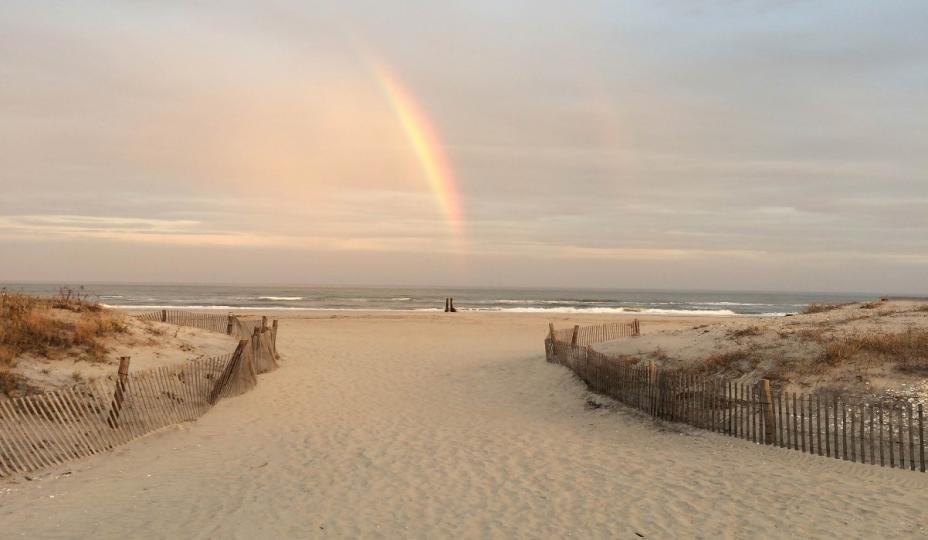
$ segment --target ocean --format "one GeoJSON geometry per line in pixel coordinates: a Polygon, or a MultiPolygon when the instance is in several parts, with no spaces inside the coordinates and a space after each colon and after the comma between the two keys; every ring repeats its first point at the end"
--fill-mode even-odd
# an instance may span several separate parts
{"type": "MultiPolygon", "coordinates": [[[[214,309],[218,310],[263,309],[312,311],[335,310],[443,311],[445,297],[454,297],[457,310],[466,311],[540,313],[642,313],[668,315],[782,315],[799,312],[810,303],[835,303],[874,298],[865,294],[761,292],[632,290],[621,289],[461,288],[291,286],[206,285],[186,284],[117,284],[99,283],[84,286],[83,291],[107,306],[146,309],[214,309]]],[[[35,294],[55,294],[61,285],[46,283],[10,283],[0,285],[7,290],[35,294]]]]}

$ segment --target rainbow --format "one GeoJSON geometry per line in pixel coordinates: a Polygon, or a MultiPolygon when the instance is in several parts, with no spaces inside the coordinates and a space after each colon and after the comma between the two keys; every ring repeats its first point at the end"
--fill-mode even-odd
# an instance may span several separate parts
{"type": "Polygon", "coordinates": [[[401,124],[432,191],[452,231],[461,239],[463,232],[463,218],[460,199],[460,193],[451,167],[438,134],[426,115],[413,96],[383,64],[371,62],[372,70],[377,80],[401,124]]]}

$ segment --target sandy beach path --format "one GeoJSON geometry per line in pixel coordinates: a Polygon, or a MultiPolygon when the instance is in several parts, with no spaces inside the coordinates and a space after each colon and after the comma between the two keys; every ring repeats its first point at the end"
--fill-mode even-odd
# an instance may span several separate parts
{"type": "Polygon", "coordinates": [[[455,315],[282,320],[279,348],[286,358],[282,370],[263,376],[255,392],[223,402],[198,422],[160,432],[112,452],[55,469],[38,480],[0,483],[0,537],[189,538],[327,537],[340,538],[555,538],[925,537],[928,475],[853,464],[758,446],[710,434],[659,425],[619,406],[588,407],[588,394],[565,368],[544,363],[542,340],[546,326],[540,317],[455,315]]]}

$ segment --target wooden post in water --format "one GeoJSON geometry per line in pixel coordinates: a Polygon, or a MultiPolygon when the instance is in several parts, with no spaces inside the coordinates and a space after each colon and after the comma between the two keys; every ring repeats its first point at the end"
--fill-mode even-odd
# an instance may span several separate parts
{"type": "Polygon", "coordinates": [[[130,357],[120,357],[119,367],[118,367],[116,384],[113,398],[108,416],[108,425],[114,429],[118,427],[118,420],[124,399],[127,386],[128,372],[130,361],[130,357]]]}
{"type": "Polygon", "coordinates": [[[577,346],[580,327],[579,325],[575,325],[572,335],[571,340],[571,346],[577,346]]]}
{"type": "Polygon", "coordinates": [[[770,381],[766,379],[762,379],[758,384],[758,392],[762,400],[762,404],[764,417],[764,442],[769,445],[775,444],[776,440],[776,418],[772,393],[771,388],[770,381]]]}
{"type": "Polygon", "coordinates": [[[454,298],[452,297],[450,298],[449,299],[449,311],[452,313],[456,313],[457,311],[455,307],[454,306],[454,298]]]}

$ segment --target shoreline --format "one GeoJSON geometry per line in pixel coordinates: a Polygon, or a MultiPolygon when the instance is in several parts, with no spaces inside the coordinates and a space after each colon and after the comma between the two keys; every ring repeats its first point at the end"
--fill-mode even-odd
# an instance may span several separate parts
{"type": "Polygon", "coordinates": [[[426,309],[372,309],[314,308],[206,306],[177,306],[161,305],[131,306],[100,304],[105,308],[117,311],[133,312],[159,310],[177,310],[207,313],[213,313],[217,311],[240,313],[248,315],[284,314],[289,318],[307,318],[295,316],[299,314],[350,315],[366,316],[375,315],[431,316],[439,315],[452,317],[473,316],[515,316],[561,318],[565,317],[592,318],[599,320],[614,318],[626,319],[631,318],[691,318],[695,319],[712,318],[726,319],[761,318],[780,318],[794,315],[794,313],[766,313],[758,314],[689,310],[653,312],[643,311],[626,311],[606,312],[591,310],[561,311],[557,310],[481,309],[459,308],[456,313],[446,313],[442,308],[426,309]]]}

